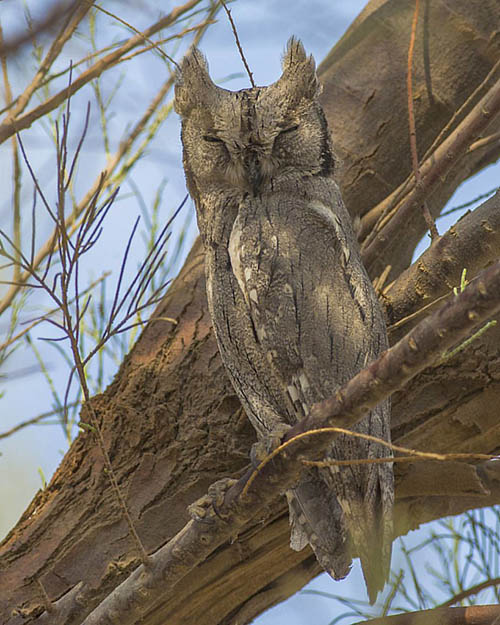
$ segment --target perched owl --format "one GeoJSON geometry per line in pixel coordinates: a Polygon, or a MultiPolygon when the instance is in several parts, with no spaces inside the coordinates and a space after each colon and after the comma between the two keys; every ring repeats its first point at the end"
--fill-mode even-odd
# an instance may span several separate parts
{"type": "MultiPolygon", "coordinates": [[[[265,439],[283,423],[293,425],[307,414],[313,404],[332,395],[387,347],[385,324],[374,290],[363,266],[351,222],[334,179],[335,160],[325,117],[317,97],[320,89],[312,57],[307,57],[301,43],[292,37],[286,48],[281,79],[271,85],[232,92],[216,86],[210,79],[205,58],[196,49],[184,58],[176,82],[175,107],[182,120],[183,159],[188,188],[195,202],[199,229],[204,243],[208,303],[222,359],[236,392],[260,438],[265,439]]],[[[309,542],[321,566],[336,579],[343,578],[350,569],[352,554],[359,554],[370,597],[373,601],[387,578],[391,554],[393,487],[392,464],[386,463],[311,469],[288,494],[292,548],[299,551],[309,542]]],[[[333,459],[386,458],[389,450],[377,443],[341,435],[326,454],[333,459]]],[[[389,403],[382,403],[353,429],[390,440],[389,403]]]]}

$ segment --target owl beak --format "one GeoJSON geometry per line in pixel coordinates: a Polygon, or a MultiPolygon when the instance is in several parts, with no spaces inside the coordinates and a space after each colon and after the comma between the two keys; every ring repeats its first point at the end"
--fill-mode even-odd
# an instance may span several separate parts
{"type": "Polygon", "coordinates": [[[260,156],[257,152],[248,150],[244,157],[244,165],[249,185],[254,195],[258,194],[263,181],[262,169],[261,167],[260,156]]]}

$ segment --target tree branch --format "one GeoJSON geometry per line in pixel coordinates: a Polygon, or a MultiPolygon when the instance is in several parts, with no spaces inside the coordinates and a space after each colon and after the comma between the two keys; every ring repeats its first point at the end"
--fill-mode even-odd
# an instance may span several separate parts
{"type": "Polygon", "coordinates": [[[89,82],[97,77],[104,71],[118,62],[120,58],[137,46],[142,44],[155,33],[173,23],[182,15],[199,4],[200,0],[190,0],[183,5],[176,7],[167,15],[163,17],[140,34],[132,36],[121,46],[96,62],[93,66],[84,72],[69,85],[23,116],[10,121],[6,121],[0,125],[0,144],[17,132],[29,127],[37,120],[53,110],[89,82]]]}
{"type": "MultiPolygon", "coordinates": [[[[420,186],[412,186],[410,191],[406,191],[408,181],[405,182],[385,200],[369,212],[380,216],[372,233],[365,241],[362,247],[362,255],[364,263],[368,270],[372,269],[383,249],[389,245],[398,235],[409,217],[425,198],[429,196],[440,181],[467,151],[469,147],[473,142],[488,126],[500,111],[500,81],[497,81],[473,108],[452,133],[436,148],[434,152],[421,166],[421,173],[422,177],[420,186]],[[394,197],[399,198],[402,194],[402,199],[398,199],[397,204],[393,206],[394,197]]],[[[365,219],[370,220],[370,214],[365,219]]]]}
{"type": "MultiPolygon", "coordinates": [[[[257,470],[250,469],[214,506],[212,494],[197,503],[198,514],[171,540],[150,557],[151,564],[146,569],[141,565],[97,607],[84,621],[84,625],[112,625],[119,614],[122,625],[131,625],[142,616],[155,597],[170,591],[187,573],[204,560],[221,544],[235,535],[243,525],[263,511],[278,495],[296,482],[303,468],[302,457],[319,458],[336,436],[330,433],[320,437],[313,436],[294,438],[303,432],[333,425],[350,428],[372,408],[441,356],[444,352],[500,308],[500,261],[493,266],[485,271],[462,293],[429,318],[424,320],[396,345],[358,374],[333,397],[313,406],[311,414],[291,429],[285,436],[282,453],[274,453],[272,462],[263,462],[257,470]]],[[[51,623],[61,623],[56,612],[51,618],[51,623]]],[[[46,623],[46,617],[35,622],[46,623]]]]}
{"type": "Polygon", "coordinates": [[[367,621],[359,622],[355,625],[464,625],[494,625],[500,616],[500,606],[496,605],[485,605],[483,606],[455,607],[456,608],[439,608],[432,610],[426,610],[383,617],[367,621]]]}
{"type": "Polygon", "coordinates": [[[404,323],[405,319],[414,324],[416,313],[423,312],[427,313],[440,303],[440,298],[451,293],[453,287],[458,285],[463,268],[467,269],[467,275],[469,280],[500,256],[500,191],[473,211],[467,214],[438,239],[405,271],[383,291],[384,301],[390,325],[397,323],[390,335],[393,342],[412,326],[404,323]]]}

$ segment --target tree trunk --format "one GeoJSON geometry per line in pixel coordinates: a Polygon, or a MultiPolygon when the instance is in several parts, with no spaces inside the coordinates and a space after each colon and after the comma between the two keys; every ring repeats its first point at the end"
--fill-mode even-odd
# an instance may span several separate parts
{"type": "MultiPolygon", "coordinates": [[[[205,493],[209,485],[222,477],[241,475],[256,437],[226,377],[215,342],[206,305],[202,247],[197,240],[180,273],[106,392],[91,400],[102,425],[105,442],[130,513],[148,553],[166,543],[188,520],[186,506],[205,493]]],[[[92,431],[79,434],[47,488],[39,492],[0,548],[0,621],[9,625],[31,623],[44,609],[38,580],[54,602],[81,582],[95,590],[93,601],[81,608],[84,616],[138,565],[139,559],[106,474],[102,457],[92,431]]],[[[361,217],[361,234],[365,241],[380,215],[379,204],[406,180],[411,171],[407,121],[406,60],[414,0],[372,0],[318,69],[325,89],[322,98],[342,165],[339,175],[350,214],[361,217]]],[[[297,553],[289,549],[288,521],[283,500],[278,500],[265,518],[256,520],[231,544],[226,544],[183,580],[174,596],[167,596],[144,617],[143,624],[242,624],[293,593],[321,571],[309,549],[297,553]]],[[[495,81],[483,82],[500,57],[497,0],[426,0],[418,29],[414,63],[414,94],[419,152],[421,157],[471,94],[479,90],[449,126],[449,136],[495,81]]],[[[491,408],[500,402],[500,329],[491,329],[458,356],[419,376],[393,399],[393,438],[396,443],[428,451],[493,453],[500,447],[500,424],[491,408]]],[[[406,271],[414,248],[426,229],[419,208],[414,209],[399,236],[391,238],[370,267],[374,279],[390,264],[390,284],[384,297],[394,339],[411,327],[414,317],[401,328],[394,325],[457,285],[463,266],[469,268],[468,279],[500,254],[498,195],[457,225],[456,231],[437,240],[421,262],[406,271]],[[473,268],[468,260],[474,249],[473,268]]],[[[432,462],[397,467],[396,536],[434,518],[500,502],[500,474],[492,468],[453,463],[440,466],[439,483],[432,462]]],[[[498,141],[464,153],[434,186],[427,202],[435,215],[461,182],[500,156],[498,141]]],[[[487,134],[499,131],[500,117],[492,115],[487,134]]]]}

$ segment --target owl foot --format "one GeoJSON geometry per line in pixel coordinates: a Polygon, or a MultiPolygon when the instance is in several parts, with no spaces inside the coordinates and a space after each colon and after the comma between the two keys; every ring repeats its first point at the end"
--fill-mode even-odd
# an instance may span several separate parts
{"type": "Polygon", "coordinates": [[[224,520],[224,515],[219,511],[223,504],[226,493],[238,481],[231,478],[224,478],[210,485],[208,489],[208,493],[188,506],[188,513],[193,520],[204,523],[213,523],[215,520],[215,516],[224,520]]]}
{"type": "Polygon", "coordinates": [[[287,432],[291,429],[291,425],[284,423],[279,423],[270,431],[269,431],[265,439],[260,440],[251,446],[250,457],[253,468],[257,468],[270,454],[273,451],[282,444],[282,441],[287,432]]]}

